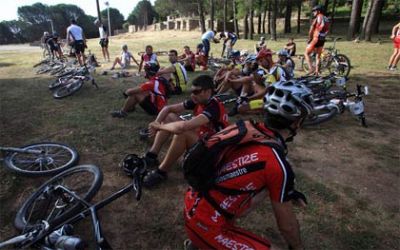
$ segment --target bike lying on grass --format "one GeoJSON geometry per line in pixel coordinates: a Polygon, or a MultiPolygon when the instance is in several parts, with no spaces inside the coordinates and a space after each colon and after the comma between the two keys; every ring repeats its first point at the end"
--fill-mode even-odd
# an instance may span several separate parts
{"type": "Polygon", "coordinates": [[[89,216],[92,220],[96,249],[111,249],[110,245],[104,236],[97,214],[99,210],[132,190],[136,191],[135,192],[136,201],[141,199],[142,181],[146,171],[145,161],[136,155],[134,164],[135,168],[131,171],[133,179],[132,182],[103,200],[95,204],[89,203],[100,188],[102,184],[103,176],[99,168],[93,165],[82,165],[69,169],[50,179],[40,187],[27,199],[17,213],[14,223],[17,229],[21,230],[21,235],[13,237],[0,243],[0,249],[8,246],[12,246],[16,248],[41,247],[41,249],[83,249],[86,244],[77,236],[72,236],[71,228],[73,224],[78,222],[89,216]]]}
{"type": "Polygon", "coordinates": [[[98,90],[99,88],[92,74],[95,70],[95,67],[91,66],[87,67],[85,64],[84,66],[76,70],[70,74],[59,78],[54,82],[49,85],[49,89],[53,91],[53,97],[56,99],[61,99],[68,96],[72,95],[78,91],[83,85],[85,81],[90,81],[98,90]]]}
{"type": "Polygon", "coordinates": [[[3,160],[7,168],[21,175],[34,177],[35,176],[45,176],[57,174],[77,164],[79,157],[77,151],[73,148],[64,144],[51,142],[42,142],[19,147],[0,147],[0,150],[3,154],[3,160]]]}

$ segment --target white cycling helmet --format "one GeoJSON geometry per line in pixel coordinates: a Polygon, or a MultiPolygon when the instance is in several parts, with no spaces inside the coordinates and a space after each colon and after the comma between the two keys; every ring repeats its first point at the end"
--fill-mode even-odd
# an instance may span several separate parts
{"type": "Polygon", "coordinates": [[[243,63],[243,64],[252,63],[256,62],[256,55],[254,54],[249,54],[245,59],[243,63]]]}
{"type": "Polygon", "coordinates": [[[312,91],[304,85],[292,80],[284,82],[280,82],[272,85],[267,89],[267,93],[264,98],[264,108],[268,115],[269,114],[275,115],[284,118],[291,123],[300,119],[303,119],[311,113],[313,105],[312,91]]]}
{"type": "Polygon", "coordinates": [[[279,49],[278,56],[282,56],[289,57],[289,56],[288,52],[284,49],[281,49],[280,51],[279,49]]]}

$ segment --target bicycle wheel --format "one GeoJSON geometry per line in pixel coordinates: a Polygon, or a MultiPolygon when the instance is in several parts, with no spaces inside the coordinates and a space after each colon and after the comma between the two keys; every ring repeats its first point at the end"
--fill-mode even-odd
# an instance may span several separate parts
{"type": "Polygon", "coordinates": [[[66,83],[66,85],[54,91],[53,96],[56,99],[60,99],[71,95],[78,91],[83,85],[83,80],[79,79],[72,79],[68,81],[71,83],[66,83]]]}
{"type": "Polygon", "coordinates": [[[338,76],[348,77],[349,73],[350,73],[351,67],[350,59],[345,55],[341,54],[337,54],[333,59],[333,60],[330,65],[329,68],[330,73],[334,73],[338,76]]]}
{"type": "Polygon", "coordinates": [[[338,110],[334,108],[326,108],[316,111],[314,115],[307,118],[306,119],[303,124],[303,126],[308,126],[315,125],[331,120],[338,112],[338,110]]]}
{"type": "Polygon", "coordinates": [[[70,196],[65,192],[56,192],[55,189],[59,185],[73,192],[84,200],[89,201],[93,198],[101,186],[103,178],[102,173],[99,168],[93,165],[80,165],[65,171],[52,178],[39,187],[24,203],[18,211],[14,223],[16,228],[23,231],[30,228],[36,224],[42,222],[43,220],[54,226],[62,222],[80,211],[83,207],[77,200],[70,196]]]}
{"type": "Polygon", "coordinates": [[[39,154],[15,152],[7,156],[4,161],[7,168],[19,174],[26,176],[43,176],[54,175],[72,166],[76,165],[79,159],[79,155],[75,149],[64,144],[49,142],[44,142],[40,143],[32,144],[23,147],[22,149],[38,150],[43,152],[39,154]]]}

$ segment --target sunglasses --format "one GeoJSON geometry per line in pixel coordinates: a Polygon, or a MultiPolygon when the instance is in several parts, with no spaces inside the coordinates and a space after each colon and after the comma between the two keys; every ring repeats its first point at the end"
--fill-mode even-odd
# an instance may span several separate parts
{"type": "Polygon", "coordinates": [[[190,92],[195,95],[196,95],[200,94],[203,90],[204,89],[194,89],[190,92]]]}

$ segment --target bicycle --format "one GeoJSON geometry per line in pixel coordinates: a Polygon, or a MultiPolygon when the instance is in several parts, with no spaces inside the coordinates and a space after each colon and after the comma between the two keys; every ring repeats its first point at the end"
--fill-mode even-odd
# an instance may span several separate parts
{"type": "MultiPolygon", "coordinates": [[[[335,73],[336,75],[341,76],[348,77],[351,69],[351,64],[350,60],[346,55],[338,53],[338,51],[336,48],[336,42],[342,38],[335,38],[333,46],[325,49],[324,50],[321,55],[320,66],[319,68],[321,72],[326,69],[331,73],[335,73]]],[[[301,63],[303,70],[307,72],[309,71],[309,67],[306,61],[304,55],[301,58],[301,63]]],[[[316,65],[316,54],[312,52],[311,59],[314,69],[316,65]]]]}
{"type": "Polygon", "coordinates": [[[0,147],[0,151],[2,152],[5,165],[8,169],[20,175],[33,177],[55,175],[77,164],[79,157],[78,153],[74,148],[64,144],[51,142],[43,142],[26,145],[21,147],[0,147]]]}
{"type": "Polygon", "coordinates": [[[56,99],[61,99],[68,96],[72,95],[78,91],[83,85],[85,81],[91,81],[92,85],[94,85],[96,89],[100,89],[91,73],[95,71],[95,67],[87,67],[85,64],[82,69],[77,71],[75,75],[69,78],[59,78],[58,83],[60,84],[54,84],[48,87],[56,88],[55,89],[53,93],[53,97],[56,99]]]}
{"type": "Polygon", "coordinates": [[[103,178],[102,173],[99,168],[93,165],[81,165],[67,170],[50,179],[41,186],[26,200],[17,213],[14,224],[22,233],[0,243],[0,249],[11,245],[16,248],[43,247],[40,249],[82,249],[84,245],[83,240],[66,232],[66,227],[71,228],[72,225],[90,216],[92,221],[96,249],[111,249],[110,245],[103,234],[100,222],[97,215],[98,210],[99,210],[130,191],[134,190],[136,200],[140,200],[142,192],[142,182],[143,178],[146,173],[146,164],[144,160],[135,155],[135,166],[131,173],[133,178],[133,181],[114,193],[102,200],[92,205],[90,201],[101,187],[103,178]]]}

